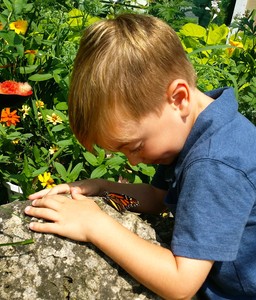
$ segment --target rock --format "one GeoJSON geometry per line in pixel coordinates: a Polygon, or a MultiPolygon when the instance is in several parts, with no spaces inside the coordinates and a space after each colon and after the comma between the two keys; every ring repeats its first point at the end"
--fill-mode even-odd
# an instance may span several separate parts
{"type": "MultiPolygon", "coordinates": [[[[0,206],[0,243],[10,243],[33,239],[33,243],[25,245],[5,246],[0,246],[0,300],[62,300],[66,299],[73,300],[116,299],[127,300],[152,299],[156,300],[160,298],[135,280],[107,256],[90,243],[77,242],[54,235],[34,233],[28,229],[28,224],[32,219],[23,214],[24,208],[28,205],[28,201],[16,201],[5,205],[0,206]]],[[[166,246],[159,237],[151,224],[144,217],[144,221],[138,214],[128,212],[121,214],[105,203],[99,198],[95,198],[96,202],[109,214],[129,229],[150,242],[166,246]]],[[[158,216],[154,226],[159,226],[164,218],[158,216]]],[[[168,221],[167,227],[170,236],[170,225],[168,221]]],[[[164,237],[166,232],[162,230],[164,237]]]]}

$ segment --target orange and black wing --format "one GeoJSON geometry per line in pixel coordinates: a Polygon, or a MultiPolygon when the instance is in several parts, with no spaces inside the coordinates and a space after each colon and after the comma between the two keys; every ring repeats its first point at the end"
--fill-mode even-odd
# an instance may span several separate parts
{"type": "Polygon", "coordinates": [[[104,196],[103,197],[104,200],[119,212],[122,213],[127,210],[131,208],[136,207],[139,205],[139,201],[134,198],[124,194],[115,193],[109,192],[105,192],[104,196]]]}

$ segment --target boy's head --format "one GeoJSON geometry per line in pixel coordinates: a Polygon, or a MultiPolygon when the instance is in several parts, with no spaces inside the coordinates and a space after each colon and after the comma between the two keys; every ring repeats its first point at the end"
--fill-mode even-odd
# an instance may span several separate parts
{"type": "Polygon", "coordinates": [[[90,151],[95,143],[107,149],[113,150],[112,141],[126,142],[129,138],[129,128],[144,117],[153,112],[160,113],[165,100],[165,94],[170,83],[177,79],[184,79],[191,88],[195,87],[196,76],[193,68],[188,60],[178,37],[169,25],[158,19],[150,16],[135,14],[125,14],[113,19],[99,21],[85,30],[75,62],[71,83],[69,98],[69,113],[71,127],[78,140],[90,151]]]}

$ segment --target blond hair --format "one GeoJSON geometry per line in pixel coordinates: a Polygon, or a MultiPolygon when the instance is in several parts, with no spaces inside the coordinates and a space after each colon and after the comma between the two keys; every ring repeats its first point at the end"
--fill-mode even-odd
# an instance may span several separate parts
{"type": "Polygon", "coordinates": [[[112,19],[99,21],[86,29],[81,39],[80,45],[75,62],[71,82],[69,97],[69,115],[71,127],[78,140],[90,151],[94,144],[104,144],[110,148],[106,141],[116,138],[125,139],[125,133],[120,135],[117,126],[121,125],[122,130],[131,121],[137,121],[148,114],[154,112],[158,113],[161,109],[164,95],[170,82],[179,78],[186,80],[191,87],[195,87],[195,72],[184,51],[178,36],[170,26],[155,17],[136,14],[125,14],[112,19]]]}

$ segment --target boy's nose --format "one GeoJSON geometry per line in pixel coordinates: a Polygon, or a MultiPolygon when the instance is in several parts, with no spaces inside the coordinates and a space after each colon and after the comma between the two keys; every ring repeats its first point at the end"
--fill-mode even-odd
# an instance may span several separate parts
{"type": "Polygon", "coordinates": [[[129,161],[130,164],[134,166],[140,163],[141,161],[142,163],[142,159],[140,157],[130,156],[131,157],[127,157],[129,161]]]}

